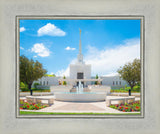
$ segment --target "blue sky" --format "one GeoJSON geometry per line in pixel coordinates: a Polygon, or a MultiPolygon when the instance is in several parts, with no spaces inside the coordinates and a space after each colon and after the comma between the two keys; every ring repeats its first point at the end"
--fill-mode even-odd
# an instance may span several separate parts
{"type": "Polygon", "coordinates": [[[96,74],[103,75],[110,75],[116,74],[118,68],[128,62],[133,61],[134,58],[140,58],[140,20],[20,20],[20,55],[24,55],[31,59],[37,60],[42,63],[44,68],[47,69],[48,73],[49,74],[53,73],[57,75],[63,76],[64,75],[69,76],[69,63],[75,63],[77,57],[79,44],[79,29],[82,29],[81,36],[82,48],[82,52],[84,56],[84,60],[86,64],[92,64],[92,76],[95,76],[96,74]]]}

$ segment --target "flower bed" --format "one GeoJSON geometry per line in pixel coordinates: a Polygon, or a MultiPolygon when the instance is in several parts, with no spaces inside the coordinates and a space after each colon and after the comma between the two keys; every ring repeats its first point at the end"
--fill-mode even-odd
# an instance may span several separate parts
{"type": "Polygon", "coordinates": [[[50,105],[44,104],[43,105],[39,103],[37,104],[33,103],[29,103],[23,100],[20,100],[20,109],[34,110],[38,110],[49,106],[50,105]]]}
{"type": "Polygon", "coordinates": [[[140,111],[140,101],[136,101],[131,103],[126,104],[128,103],[124,104],[119,104],[111,105],[108,107],[112,108],[125,112],[133,112],[140,111]]]}

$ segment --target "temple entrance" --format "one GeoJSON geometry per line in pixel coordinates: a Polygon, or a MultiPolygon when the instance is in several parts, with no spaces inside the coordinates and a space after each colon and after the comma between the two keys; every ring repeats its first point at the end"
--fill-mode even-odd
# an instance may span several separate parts
{"type": "Polygon", "coordinates": [[[83,73],[77,73],[77,79],[83,79],[83,73]]]}
{"type": "MultiPolygon", "coordinates": [[[[83,73],[77,73],[77,79],[83,79],[84,77],[83,73]]],[[[77,82],[77,87],[79,84],[79,82],[77,82]]],[[[83,85],[84,87],[84,82],[81,82],[83,85]]]]}

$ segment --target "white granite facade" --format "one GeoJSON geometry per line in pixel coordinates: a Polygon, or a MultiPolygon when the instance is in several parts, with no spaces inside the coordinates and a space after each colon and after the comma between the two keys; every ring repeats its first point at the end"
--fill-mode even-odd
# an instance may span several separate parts
{"type": "MultiPolygon", "coordinates": [[[[70,64],[70,79],[78,79],[78,73],[82,73],[83,75],[83,79],[90,79],[91,77],[91,65],[78,63],[76,64],[70,64]]],[[[84,85],[87,85],[91,83],[92,82],[85,82],[84,85]]]]}
{"type": "Polygon", "coordinates": [[[77,73],[83,73],[83,78],[86,79],[90,79],[91,77],[91,65],[81,64],[71,64],[70,67],[70,79],[77,79],[77,73]]]}
{"type": "MultiPolygon", "coordinates": [[[[127,82],[118,76],[103,76],[99,78],[103,79],[102,80],[102,84],[101,82],[102,85],[111,86],[112,89],[120,88],[121,87],[125,87],[123,86],[128,85],[127,82]]],[[[61,77],[41,77],[43,78],[36,80],[38,81],[34,81],[35,84],[35,82],[41,84],[43,89],[46,88],[47,88],[54,85],[59,85],[59,83],[58,79],[63,78],[61,77]]],[[[91,85],[89,84],[94,84],[94,82],[90,83],[92,82],[88,83],[86,83],[84,84],[91,85]]],[[[93,79],[95,79],[95,77],[90,77],[93,79]]],[[[67,83],[68,86],[70,83],[67,83]]],[[[72,76],[75,77],[75,75],[72,76]]],[[[66,80],[68,78],[67,76],[66,80]]],[[[88,75],[89,77],[89,72],[88,75]]]]}

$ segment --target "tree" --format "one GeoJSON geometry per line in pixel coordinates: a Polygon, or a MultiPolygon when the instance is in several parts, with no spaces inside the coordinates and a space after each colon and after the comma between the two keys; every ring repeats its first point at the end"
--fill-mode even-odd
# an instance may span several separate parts
{"type": "MultiPolygon", "coordinates": [[[[67,82],[65,81],[63,81],[63,85],[67,85],[67,82]]],[[[63,78],[64,79],[66,79],[65,75],[63,78]]]]}
{"type": "Polygon", "coordinates": [[[36,60],[36,62],[35,62],[31,59],[30,61],[26,56],[22,55],[24,56],[20,56],[20,82],[23,82],[27,84],[30,91],[31,96],[32,94],[31,86],[33,82],[33,81],[37,80],[43,76],[48,72],[44,69],[43,68],[42,64],[40,63],[36,60]]]}
{"type": "Polygon", "coordinates": [[[117,72],[120,74],[121,78],[122,78],[127,81],[129,85],[131,88],[130,90],[129,88],[129,96],[131,96],[131,91],[136,84],[139,83],[140,83],[141,75],[141,69],[140,60],[138,59],[133,59],[135,60],[131,63],[126,64],[122,67],[119,68],[117,72]]]}
{"type": "Polygon", "coordinates": [[[48,77],[56,77],[55,74],[46,74],[43,76],[48,77]]]}
{"type": "MultiPolygon", "coordinates": [[[[98,76],[98,73],[95,78],[96,79],[100,78],[98,76]]],[[[95,81],[95,85],[98,85],[98,81],[95,81]]]]}

